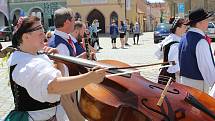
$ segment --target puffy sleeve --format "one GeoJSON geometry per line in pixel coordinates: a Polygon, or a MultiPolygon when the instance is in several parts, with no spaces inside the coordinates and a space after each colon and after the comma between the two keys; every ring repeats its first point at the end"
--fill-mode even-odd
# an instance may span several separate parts
{"type": "Polygon", "coordinates": [[[171,45],[170,48],[168,55],[168,61],[175,61],[176,65],[169,67],[167,71],[170,73],[175,73],[180,71],[179,63],[178,58],[179,48],[178,50],[179,43],[174,43],[176,44],[171,45]]]}
{"type": "MultiPolygon", "coordinates": [[[[59,52],[60,55],[70,56],[70,54],[69,50],[66,45],[62,44],[59,44],[56,48],[59,52]]],[[[64,64],[64,70],[65,74],[62,76],[69,76],[69,71],[68,67],[64,64]]]]}
{"type": "Polygon", "coordinates": [[[33,61],[26,64],[17,64],[12,74],[13,80],[19,85],[25,88],[30,96],[34,99],[39,101],[42,102],[48,102],[52,103],[60,100],[60,95],[48,93],[48,86],[56,77],[60,77],[61,75],[60,71],[54,68],[52,64],[46,61],[38,61],[33,63],[33,61]]]}
{"type": "Polygon", "coordinates": [[[209,85],[210,87],[214,85],[215,81],[215,67],[212,57],[213,59],[213,57],[210,51],[210,47],[206,40],[203,39],[199,41],[196,47],[196,56],[198,64],[199,69],[204,79],[204,81],[206,81],[209,85]]]}
{"type": "Polygon", "coordinates": [[[59,54],[63,55],[70,56],[70,54],[69,50],[66,45],[62,44],[59,44],[56,48],[59,52],[59,54]]]}

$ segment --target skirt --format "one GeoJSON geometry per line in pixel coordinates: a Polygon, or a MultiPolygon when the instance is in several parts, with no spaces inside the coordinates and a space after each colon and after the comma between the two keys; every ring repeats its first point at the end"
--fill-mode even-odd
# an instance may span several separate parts
{"type": "Polygon", "coordinates": [[[124,38],[125,37],[125,33],[120,33],[120,38],[124,38]]]}
{"type": "Polygon", "coordinates": [[[27,112],[16,111],[14,110],[12,111],[8,114],[4,120],[5,121],[28,121],[28,118],[29,116],[27,112]]]}

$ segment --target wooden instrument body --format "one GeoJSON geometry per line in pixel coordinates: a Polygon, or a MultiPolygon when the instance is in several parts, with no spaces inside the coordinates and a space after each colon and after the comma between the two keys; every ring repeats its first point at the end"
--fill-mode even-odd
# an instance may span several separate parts
{"type": "MultiPolygon", "coordinates": [[[[150,81],[141,76],[139,73],[132,73],[131,78],[121,77],[123,76],[117,76],[105,78],[103,82],[99,84],[90,84],[82,89],[79,104],[78,103],[80,113],[90,121],[152,121],[150,120],[157,121],[214,121],[214,119],[202,111],[196,108],[185,101],[185,96],[186,98],[188,92],[196,98],[202,104],[214,114],[215,114],[215,99],[200,91],[191,87],[186,86],[176,83],[171,84],[168,90],[168,92],[163,103],[161,107],[156,105],[159,99],[164,88],[164,85],[157,84],[150,81]]],[[[88,71],[85,68],[66,62],[59,60],[68,66],[72,75],[77,75],[80,71],[84,72],[88,71]]],[[[109,60],[104,61],[99,61],[103,63],[108,64],[113,66],[120,67],[128,66],[129,65],[118,61],[109,60]]],[[[69,110],[69,106],[64,105],[65,110],[69,110]]],[[[69,111],[67,111],[67,115],[71,115],[69,111]]]]}
{"type": "MultiPolygon", "coordinates": [[[[150,110],[144,106],[150,107],[168,116],[169,120],[173,121],[213,121],[213,119],[203,112],[184,101],[185,98],[188,92],[191,94],[210,110],[215,113],[215,100],[211,97],[204,93],[196,89],[176,83],[171,84],[163,104],[160,108],[156,105],[164,88],[164,85],[157,84],[147,80],[138,73],[133,73],[130,79],[129,78],[118,76],[107,78],[100,84],[92,84],[88,85],[82,89],[81,97],[79,105],[82,113],[89,121],[148,121],[153,120],[157,121],[162,120],[168,120],[165,116],[150,110]]],[[[128,65],[120,62],[114,61],[103,61],[104,63],[108,63],[120,67],[128,65]]]]}

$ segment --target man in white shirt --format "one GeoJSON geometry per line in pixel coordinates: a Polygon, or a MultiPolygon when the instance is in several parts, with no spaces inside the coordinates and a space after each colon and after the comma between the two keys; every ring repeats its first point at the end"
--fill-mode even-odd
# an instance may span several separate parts
{"type": "Polygon", "coordinates": [[[205,38],[205,34],[204,33],[208,28],[208,18],[214,14],[209,14],[209,13],[202,9],[198,9],[194,11],[192,11],[189,15],[189,21],[187,24],[191,26],[191,27],[187,33],[182,37],[179,48],[179,61],[180,67],[181,83],[195,88],[207,93],[209,92],[209,94],[213,97],[215,97],[215,92],[214,94],[215,88],[214,84],[215,82],[215,67],[214,60],[210,44],[209,43],[205,38]]]}
{"type": "MultiPolygon", "coordinates": [[[[56,29],[54,33],[54,38],[53,36],[51,41],[50,39],[49,46],[56,48],[60,52],[58,53],[67,56],[74,56],[74,58],[77,54],[75,44],[77,41],[74,37],[69,34],[74,31],[74,27],[75,19],[72,12],[68,9],[66,8],[62,8],[57,10],[56,10],[54,14],[54,21],[56,29]]],[[[79,121],[84,121],[84,119],[80,113],[77,107],[77,105],[75,101],[74,102],[71,100],[71,96],[69,95],[63,95],[65,96],[61,96],[61,102],[70,120],[79,121]]],[[[69,72],[68,67],[64,65],[65,71],[64,76],[69,76],[69,72]]],[[[75,100],[75,92],[72,97],[75,100]]]]}

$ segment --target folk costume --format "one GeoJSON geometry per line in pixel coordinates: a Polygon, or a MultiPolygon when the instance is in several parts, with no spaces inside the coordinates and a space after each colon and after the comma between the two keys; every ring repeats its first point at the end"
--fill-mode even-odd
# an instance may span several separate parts
{"type": "MultiPolygon", "coordinates": [[[[50,41],[49,46],[52,47],[56,48],[59,52],[59,54],[67,56],[71,56],[75,57],[85,52],[85,50],[78,42],[74,37],[69,34],[66,33],[58,30],[55,30],[54,36],[52,40],[50,41]]],[[[69,108],[64,110],[66,110],[66,112],[70,112],[71,115],[70,116],[68,115],[69,118],[73,117],[73,115],[77,115],[75,116],[79,117],[78,120],[83,121],[84,119],[80,114],[78,109],[77,106],[76,102],[72,102],[71,99],[71,95],[65,95],[63,96],[61,101],[63,106],[69,108]],[[69,109],[71,110],[68,110],[69,109]],[[74,113],[71,113],[72,112],[74,113]]],[[[64,66],[64,72],[65,72],[64,76],[69,76],[69,70],[67,66],[65,64],[64,66]]],[[[76,99],[76,94],[75,92],[71,94],[74,96],[72,96],[75,101],[76,99]]],[[[75,120],[74,118],[73,120],[75,120]]]]}
{"type": "Polygon", "coordinates": [[[15,109],[6,117],[5,121],[21,121],[19,120],[26,121],[48,121],[46,120],[55,121],[64,121],[68,120],[67,116],[64,110],[60,104],[60,95],[54,94],[48,94],[48,85],[57,77],[61,77],[61,72],[55,68],[54,69],[53,63],[45,54],[39,55],[34,55],[20,51],[14,51],[11,55],[8,61],[8,64],[10,68],[10,82],[12,91],[14,98],[15,109]]]}
{"type": "MultiPolygon", "coordinates": [[[[79,45],[77,40],[72,36],[71,35],[61,31],[57,30],[56,29],[54,33],[54,37],[52,37],[52,38],[49,42],[49,46],[55,48],[59,51],[59,54],[67,56],[73,56],[73,57],[77,56],[81,54],[85,51],[83,47],[80,46],[82,45],[79,45]]],[[[65,76],[69,76],[68,68],[65,65],[65,76]]]]}
{"type": "MultiPolygon", "coordinates": [[[[180,67],[181,83],[198,89],[210,94],[211,96],[215,97],[215,85],[214,87],[215,79],[215,74],[214,76],[215,70],[215,66],[214,59],[211,47],[207,40],[203,31],[197,28],[190,28],[188,32],[182,37],[179,47],[179,63],[180,67]]],[[[191,12],[189,16],[190,22],[187,24],[191,24],[199,22],[205,19],[206,19],[212,15],[206,12],[202,9],[198,9],[198,10],[191,12]]]]}
{"type": "Polygon", "coordinates": [[[179,74],[177,72],[181,71],[180,70],[178,59],[178,50],[179,44],[181,37],[180,37],[175,34],[170,34],[164,41],[162,44],[161,50],[163,55],[162,58],[163,56],[163,62],[167,62],[174,61],[175,63],[175,65],[168,67],[162,68],[160,71],[160,73],[158,79],[158,83],[163,84],[165,85],[168,81],[170,77],[174,80],[179,81],[179,74]]]}

